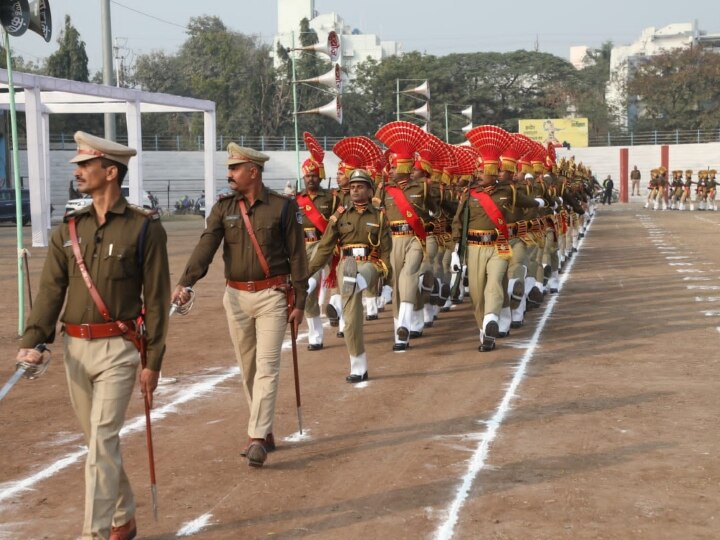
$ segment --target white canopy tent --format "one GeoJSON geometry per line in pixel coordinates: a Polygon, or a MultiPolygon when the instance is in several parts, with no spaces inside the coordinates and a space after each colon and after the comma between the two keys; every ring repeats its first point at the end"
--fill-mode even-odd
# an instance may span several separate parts
{"type": "MultiPolygon", "coordinates": [[[[216,135],[215,102],[210,101],[131,89],[114,87],[22,73],[13,72],[13,81],[16,91],[16,108],[25,112],[27,128],[27,151],[32,227],[32,246],[47,246],[50,225],[49,114],[125,113],[127,119],[128,145],[138,151],[137,156],[130,160],[128,173],[129,181],[129,202],[140,205],[143,188],[143,163],[141,113],[202,112],[204,116],[204,177],[205,193],[215,193],[214,166],[216,135]]],[[[9,93],[0,93],[0,109],[10,109],[9,93]]],[[[6,88],[8,83],[8,71],[0,68],[0,88],[6,88]]],[[[206,209],[206,216],[210,209],[209,204],[206,209]]]]}

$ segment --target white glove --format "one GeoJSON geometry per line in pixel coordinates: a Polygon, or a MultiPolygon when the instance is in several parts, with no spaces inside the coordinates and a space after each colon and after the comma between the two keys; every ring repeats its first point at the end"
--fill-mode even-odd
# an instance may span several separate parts
{"type": "Polygon", "coordinates": [[[459,255],[455,250],[451,255],[451,270],[454,272],[460,272],[462,268],[462,267],[459,255]]]}
{"type": "Polygon", "coordinates": [[[539,206],[539,208],[542,208],[546,206],[546,203],[544,199],[540,198],[535,198],[534,200],[538,202],[539,206]]]}

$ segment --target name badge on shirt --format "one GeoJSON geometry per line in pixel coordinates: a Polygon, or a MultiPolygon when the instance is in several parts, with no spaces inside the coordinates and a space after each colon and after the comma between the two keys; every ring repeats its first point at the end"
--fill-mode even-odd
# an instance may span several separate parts
{"type": "Polygon", "coordinates": [[[228,215],[223,218],[227,221],[236,221],[240,219],[240,216],[238,215],[228,215]]]}

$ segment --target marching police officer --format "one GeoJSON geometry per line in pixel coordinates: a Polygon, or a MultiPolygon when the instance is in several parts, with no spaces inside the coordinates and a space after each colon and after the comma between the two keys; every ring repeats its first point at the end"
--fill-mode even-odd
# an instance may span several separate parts
{"type": "Polygon", "coordinates": [[[233,192],[219,200],[213,207],[206,226],[173,293],[173,302],[183,304],[191,299],[187,289],[205,276],[215,253],[223,241],[226,286],[223,302],[250,412],[248,426],[249,444],[240,454],[247,457],[249,466],[262,467],[269,451],[275,450],[273,423],[279,376],[281,348],[288,322],[297,328],[302,321],[307,293],[307,260],[303,237],[302,216],[295,201],[270,191],[262,182],[263,168],[269,157],[261,152],[230,143],[228,147],[228,183],[233,192]],[[289,294],[291,286],[294,291],[294,305],[289,294]]]}
{"type": "Polygon", "coordinates": [[[130,157],[137,153],[134,149],[82,132],[76,132],[77,154],[70,162],[78,164],[74,174],[79,192],[92,196],[92,205],[66,214],[63,224],[53,231],[36,302],[28,319],[17,360],[38,362],[41,354],[33,347],[54,340],[56,322],[63,305],[64,359],[72,404],[89,448],[85,469],[85,511],[82,538],[109,538],[119,540],[134,538],[137,532],[134,497],[122,461],[119,437],[141,360],[138,341],[145,338],[146,362],[140,373],[141,391],[151,400],[158,378],[165,347],[170,289],[166,234],[156,212],[130,205],[120,191],[130,157]],[[145,337],[139,322],[144,302],[145,337]]]}

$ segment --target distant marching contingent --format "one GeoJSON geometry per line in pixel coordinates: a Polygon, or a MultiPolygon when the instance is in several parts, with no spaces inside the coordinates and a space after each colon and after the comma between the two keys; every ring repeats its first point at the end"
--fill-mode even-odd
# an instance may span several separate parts
{"type": "Polygon", "coordinates": [[[648,191],[647,199],[644,207],[656,210],[710,210],[717,211],[716,197],[717,185],[716,177],[717,171],[713,169],[697,170],[697,179],[693,180],[693,170],[672,170],[672,180],[668,182],[668,170],[663,166],[651,170],[651,178],[647,187],[648,191]]]}
{"type": "Polygon", "coordinates": [[[324,349],[324,333],[320,308],[327,301],[326,316],[346,343],[350,359],[350,384],[368,380],[368,361],[363,342],[363,319],[374,320],[387,303],[392,303],[394,330],[393,352],[404,352],[434,324],[440,312],[447,312],[469,294],[478,331],[480,353],[494,350],[496,340],[523,326],[526,311],[540,306],[546,294],[558,293],[560,271],[576,250],[594,213],[594,200],[600,188],[590,169],[574,160],[557,159],[553,145],[544,146],[523,135],[489,125],[476,127],[466,134],[470,146],[448,144],[411,123],[396,120],[380,128],[374,137],[387,148],[384,152],[370,137],[346,137],[332,148],[341,161],[337,173],[337,190],[319,187],[325,177],[323,148],[308,132],[303,135],[310,157],[301,165],[305,188],[296,198],[302,217],[310,277],[305,311],[310,352],[324,349]],[[369,187],[367,195],[357,194],[354,186],[369,187]]]}

